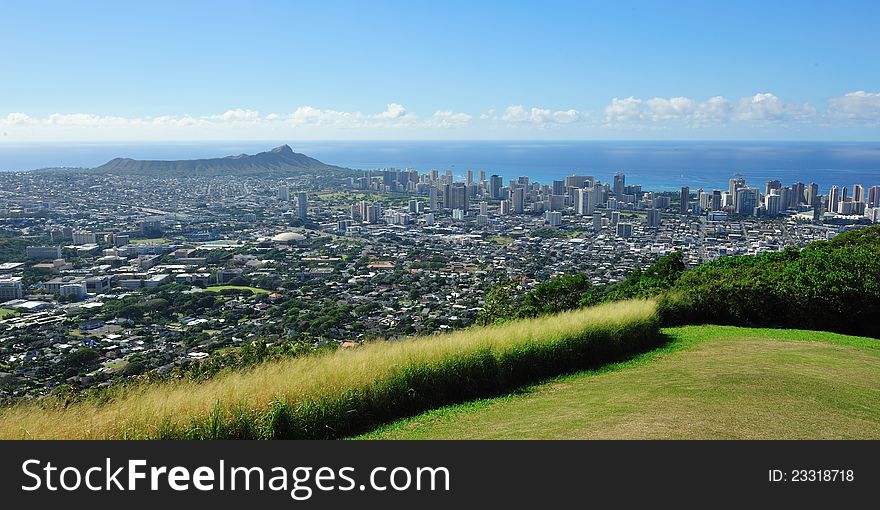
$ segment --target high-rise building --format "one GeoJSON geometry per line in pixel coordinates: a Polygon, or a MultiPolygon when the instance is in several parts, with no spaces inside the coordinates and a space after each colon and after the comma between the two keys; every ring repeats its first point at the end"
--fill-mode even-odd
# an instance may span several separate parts
{"type": "Polygon", "coordinates": [[[661,214],[659,209],[652,208],[647,211],[647,227],[652,228],[656,228],[660,226],[661,222],[661,214]]]}
{"type": "Polygon", "coordinates": [[[736,210],[737,206],[736,200],[737,192],[740,188],[745,187],[745,179],[741,178],[732,178],[729,182],[729,188],[728,192],[730,195],[732,201],[732,205],[736,210]]]}
{"type": "Polygon", "coordinates": [[[561,180],[554,180],[553,184],[552,195],[565,195],[565,181],[561,180]]]}
{"type": "Polygon", "coordinates": [[[768,216],[777,216],[780,214],[782,199],[781,195],[775,193],[776,189],[773,194],[769,194],[765,196],[765,208],[768,216]]]}
{"type": "Polygon", "coordinates": [[[492,174],[490,178],[489,189],[490,194],[490,198],[495,199],[501,199],[501,189],[503,186],[503,179],[501,176],[492,174]]]}
{"type": "Polygon", "coordinates": [[[699,195],[699,207],[701,211],[712,211],[712,195],[706,192],[700,192],[699,195]]]}
{"type": "Polygon", "coordinates": [[[766,182],[764,195],[770,195],[772,190],[777,190],[781,189],[782,185],[779,180],[770,180],[766,182]]]}
{"type": "Polygon", "coordinates": [[[722,209],[722,194],[720,190],[714,190],[712,194],[711,210],[718,211],[722,209]]]}
{"type": "Polygon", "coordinates": [[[511,204],[509,200],[504,200],[500,202],[500,215],[508,215],[510,214],[511,204]]]}
{"type": "Polygon", "coordinates": [[[480,170],[479,173],[479,178],[480,182],[485,182],[486,180],[486,174],[485,170],[480,170]]]}
{"type": "Polygon", "coordinates": [[[810,206],[814,207],[818,206],[819,198],[819,188],[817,183],[813,182],[808,185],[805,191],[805,203],[810,206]]]}
{"type": "Polygon", "coordinates": [[[853,199],[852,197],[853,202],[865,202],[864,188],[861,184],[857,184],[853,186],[853,199]]]}
{"type": "Polygon", "coordinates": [[[299,218],[305,220],[308,214],[308,202],[307,193],[303,191],[297,192],[297,211],[299,218]]]}
{"type": "Polygon", "coordinates": [[[488,203],[485,201],[481,201],[479,204],[479,210],[481,215],[487,215],[488,213],[488,203]]]}
{"type": "Polygon", "coordinates": [[[436,211],[438,208],[438,200],[439,200],[437,187],[432,185],[428,191],[428,208],[432,211],[436,211]]]}
{"type": "Polygon", "coordinates": [[[833,185],[827,199],[827,211],[836,213],[839,207],[838,205],[840,200],[839,192],[839,188],[837,185],[833,185]]]}
{"type": "Polygon", "coordinates": [[[581,175],[572,175],[566,177],[565,183],[567,188],[578,188],[593,187],[595,180],[595,178],[591,176],[581,175]]]}
{"type": "Polygon", "coordinates": [[[753,188],[739,188],[736,193],[735,206],[736,213],[741,215],[748,216],[754,215],[755,210],[758,204],[758,190],[753,188]]]}
{"type": "Polygon", "coordinates": [[[797,182],[792,185],[793,195],[791,207],[796,208],[800,205],[806,203],[805,192],[805,184],[801,182],[797,182]]]}
{"type": "Polygon", "coordinates": [[[603,224],[603,220],[602,216],[598,211],[594,211],[592,219],[593,227],[594,232],[598,232],[601,231],[603,224]]]}
{"type": "Polygon", "coordinates": [[[880,207],[880,186],[872,186],[868,191],[867,195],[866,202],[867,207],[875,208],[880,207]]]}
{"type": "Polygon", "coordinates": [[[582,188],[578,189],[576,209],[577,213],[580,215],[588,216],[593,214],[596,205],[594,187],[582,188]]]}
{"type": "Polygon", "coordinates": [[[562,221],[562,216],[561,212],[557,211],[547,211],[545,214],[545,219],[548,224],[553,227],[557,227],[561,225],[562,221]]]}
{"type": "Polygon", "coordinates": [[[614,174],[613,189],[614,196],[618,201],[623,200],[624,191],[625,185],[625,174],[621,173],[614,174]]]}
{"type": "Polygon", "coordinates": [[[524,211],[525,196],[523,188],[517,188],[511,190],[511,205],[513,214],[522,214],[524,211]]]}
{"type": "Polygon", "coordinates": [[[688,186],[682,186],[680,192],[680,214],[687,214],[690,210],[690,190],[688,186]]]}
{"type": "Polygon", "coordinates": [[[466,174],[466,184],[470,186],[473,182],[473,172],[471,169],[467,169],[466,174]]]}
{"type": "Polygon", "coordinates": [[[616,232],[618,236],[627,239],[631,237],[633,229],[633,225],[630,223],[619,222],[616,226],[616,232]]]}
{"type": "Polygon", "coordinates": [[[289,190],[290,189],[286,186],[283,185],[278,188],[277,196],[278,200],[282,201],[286,201],[285,202],[290,200],[289,190]]]}

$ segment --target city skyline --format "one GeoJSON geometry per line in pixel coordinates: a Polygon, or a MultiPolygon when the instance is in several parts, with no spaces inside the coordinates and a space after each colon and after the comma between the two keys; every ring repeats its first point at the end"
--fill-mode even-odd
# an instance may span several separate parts
{"type": "Polygon", "coordinates": [[[611,5],[558,2],[541,3],[542,16],[536,19],[530,6],[494,3],[415,6],[390,1],[366,6],[346,2],[296,7],[269,1],[245,8],[230,3],[122,5],[100,2],[85,5],[17,6],[0,21],[0,44],[17,50],[6,55],[6,79],[0,81],[0,142],[89,140],[96,141],[332,139],[643,140],[874,140],[880,123],[880,76],[872,51],[880,42],[872,22],[880,13],[875,3],[853,2],[835,12],[819,4],[746,2],[728,6],[635,2],[611,5]]]}

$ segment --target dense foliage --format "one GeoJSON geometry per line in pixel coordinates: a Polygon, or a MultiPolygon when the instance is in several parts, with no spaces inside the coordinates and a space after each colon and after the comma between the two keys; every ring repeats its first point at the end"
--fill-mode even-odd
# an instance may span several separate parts
{"type": "Polygon", "coordinates": [[[762,326],[825,330],[880,338],[880,323],[876,319],[880,313],[880,226],[843,233],[832,240],[814,243],[802,250],[790,248],[783,251],[744,256],[726,257],[686,270],[680,253],[676,252],[663,256],[646,270],[636,270],[623,282],[603,287],[591,286],[588,275],[564,275],[541,283],[526,292],[510,280],[503,280],[487,294],[486,305],[477,320],[483,324],[499,323],[518,318],[539,316],[599,303],[641,297],[659,296],[660,311],[663,322],[668,325],[699,324],[729,324],[743,326],[762,326]]]}
{"type": "Polygon", "coordinates": [[[508,279],[503,279],[488,292],[484,308],[476,320],[480,324],[496,324],[519,318],[537,317],[601,303],[654,296],[670,288],[685,270],[681,252],[673,252],[662,257],[644,271],[637,269],[625,280],[616,284],[605,286],[592,285],[587,274],[562,275],[543,282],[523,294],[516,283],[508,279]]]}
{"type": "Polygon", "coordinates": [[[876,337],[880,337],[880,324],[876,321],[880,308],[880,226],[868,229],[844,233],[830,241],[814,243],[802,250],[791,249],[758,255],[722,258],[684,273],[669,292],[660,301],[661,314],[666,324],[708,323],[817,329],[876,337]]]}

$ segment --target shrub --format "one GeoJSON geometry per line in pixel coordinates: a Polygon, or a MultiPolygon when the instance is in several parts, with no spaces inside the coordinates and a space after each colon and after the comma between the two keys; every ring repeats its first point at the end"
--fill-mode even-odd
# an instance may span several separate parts
{"type": "Polygon", "coordinates": [[[880,227],[842,234],[830,242],[816,242],[802,250],[790,249],[780,252],[749,256],[722,258],[684,273],[671,290],[659,299],[658,310],[664,324],[669,325],[714,323],[748,326],[790,327],[825,330],[880,338],[880,324],[876,321],[880,308],[880,227]]]}

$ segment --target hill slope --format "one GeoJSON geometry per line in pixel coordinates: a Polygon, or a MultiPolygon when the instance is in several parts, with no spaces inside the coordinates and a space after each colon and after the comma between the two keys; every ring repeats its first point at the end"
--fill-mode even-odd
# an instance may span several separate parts
{"type": "Polygon", "coordinates": [[[72,403],[25,402],[0,410],[0,438],[82,438],[235,439],[324,439],[344,437],[372,429],[378,425],[444,405],[502,394],[556,375],[627,358],[657,346],[660,340],[656,304],[650,301],[626,301],[492,327],[466,329],[442,335],[388,342],[372,342],[358,348],[266,362],[248,369],[222,373],[206,381],[174,380],[108,388],[105,394],[72,403]]]}
{"type": "Polygon", "coordinates": [[[364,437],[381,439],[745,439],[855,439],[880,438],[880,409],[877,404],[880,387],[880,340],[811,331],[760,329],[714,326],[691,326],[663,330],[672,340],[662,348],[605,369],[568,376],[533,387],[525,393],[443,408],[397,422],[364,437]]]}
{"type": "Polygon", "coordinates": [[[294,152],[288,145],[282,145],[271,150],[253,155],[244,154],[219,158],[187,160],[138,160],[127,158],[116,158],[92,170],[94,172],[118,175],[145,175],[162,177],[253,175],[292,175],[317,174],[326,176],[335,175],[355,175],[354,171],[340,167],[329,165],[303,154],[294,152]]]}

